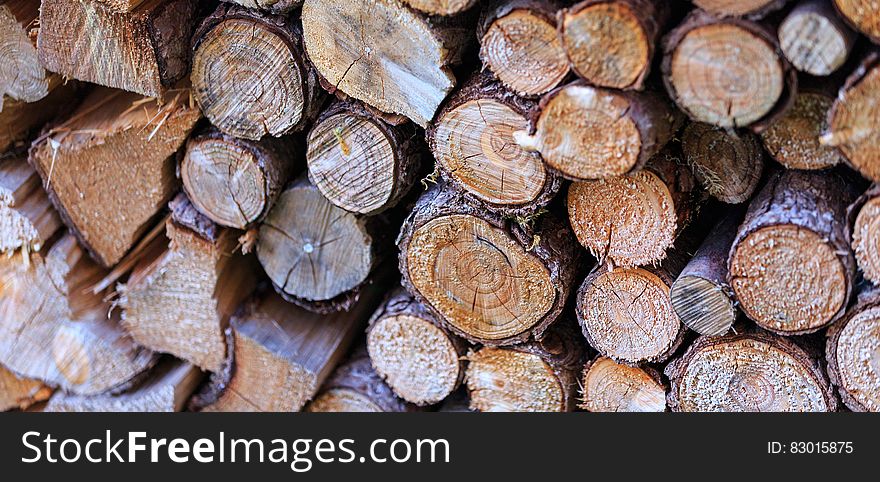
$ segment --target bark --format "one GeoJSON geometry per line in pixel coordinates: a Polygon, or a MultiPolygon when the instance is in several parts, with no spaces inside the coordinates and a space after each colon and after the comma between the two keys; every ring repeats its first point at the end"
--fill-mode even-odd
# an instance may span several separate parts
{"type": "Polygon", "coordinates": [[[273,14],[285,15],[302,6],[303,0],[222,0],[224,1],[237,4],[252,9],[263,10],[273,14]]]}
{"type": "Polygon", "coordinates": [[[880,412],[880,375],[876,367],[876,348],[880,342],[880,289],[867,283],[863,283],[857,300],[844,318],[827,330],[826,358],[831,383],[836,387],[843,402],[850,410],[857,412],[880,412]]]}
{"type": "Polygon", "coordinates": [[[848,208],[848,225],[850,229],[849,237],[857,264],[864,277],[875,284],[880,285],[880,184],[874,184],[848,208]]]}
{"type": "Polygon", "coordinates": [[[874,43],[880,42],[880,13],[874,4],[867,4],[860,0],[832,0],[836,11],[848,24],[866,36],[874,43]]]}
{"type": "Polygon", "coordinates": [[[306,60],[302,44],[302,28],[294,17],[273,15],[228,4],[222,4],[200,24],[193,36],[193,65],[191,77],[194,95],[202,110],[213,125],[228,135],[256,141],[265,136],[277,137],[303,130],[318,114],[324,101],[324,95],[319,87],[317,73],[306,60]]]}
{"type": "Polygon", "coordinates": [[[806,171],[775,172],[752,201],[732,245],[728,262],[730,283],[746,315],[764,328],[783,334],[801,334],[814,332],[842,317],[852,292],[852,281],[855,274],[855,261],[848,242],[846,208],[855,198],[854,185],[843,172],[817,173],[806,171]]]}
{"type": "Polygon", "coordinates": [[[759,138],[750,132],[744,131],[738,133],[701,123],[690,123],[683,131],[681,145],[687,163],[691,166],[697,181],[710,195],[725,203],[736,204],[749,200],[759,185],[764,169],[763,152],[759,138]]]}
{"type": "Polygon", "coordinates": [[[404,287],[435,314],[444,327],[472,342],[490,345],[507,345],[540,338],[561,313],[572,285],[580,256],[570,231],[549,212],[522,226],[467,202],[460,194],[440,184],[435,186],[421,197],[405,222],[397,242],[400,252],[399,265],[404,287]]]}
{"type": "Polygon", "coordinates": [[[46,97],[31,103],[15,99],[7,95],[0,96],[0,153],[15,149],[26,149],[26,145],[30,145],[30,137],[36,132],[47,122],[73,108],[78,100],[77,93],[82,92],[81,85],[74,81],[65,83],[60,75],[50,74],[47,79],[48,85],[48,93],[46,97]]]}
{"type": "Polygon", "coordinates": [[[15,158],[2,161],[0,165],[0,253],[10,253],[20,249],[37,252],[61,226],[61,221],[42,188],[40,178],[36,172],[27,162],[26,158],[15,158]]]}
{"type": "Polygon", "coordinates": [[[188,44],[197,14],[197,3],[186,0],[145,0],[128,13],[116,12],[106,4],[76,0],[48,0],[42,3],[40,13],[40,28],[37,45],[40,60],[46,69],[76,79],[125,90],[151,97],[162,97],[165,91],[187,75],[189,68],[188,44]]]}
{"type": "Polygon", "coordinates": [[[407,122],[397,125],[391,124],[357,101],[337,101],[325,110],[311,128],[308,137],[308,151],[306,156],[310,180],[330,202],[339,207],[357,214],[374,215],[395,206],[409,192],[415,181],[423,161],[424,146],[414,124],[407,122]]]}
{"type": "Polygon", "coordinates": [[[517,96],[487,74],[477,74],[448,99],[427,132],[427,139],[436,160],[437,168],[450,187],[460,190],[465,198],[489,210],[514,217],[527,218],[546,206],[561,189],[562,179],[556,172],[546,168],[537,153],[528,152],[517,145],[514,138],[515,132],[528,129],[528,115],[536,103],[517,96]]]}
{"type": "Polygon", "coordinates": [[[311,412],[409,412],[419,410],[416,406],[397,398],[391,388],[383,382],[381,378],[373,369],[365,351],[361,348],[355,350],[347,362],[336,368],[331,377],[324,383],[320,393],[304,410],[311,412]]]}
{"type": "Polygon", "coordinates": [[[838,17],[830,3],[822,0],[804,0],[791,10],[779,26],[778,33],[781,48],[793,66],[799,70],[815,76],[825,76],[834,72],[845,63],[857,38],[856,34],[838,17]]]}
{"type": "Polygon", "coordinates": [[[820,139],[829,126],[829,114],[836,96],[836,91],[825,85],[799,85],[799,91],[791,108],[765,130],[761,135],[766,152],[779,163],[790,169],[817,170],[834,166],[841,162],[841,155],[835,147],[821,144],[820,139]]]}
{"type": "Polygon", "coordinates": [[[47,400],[52,394],[52,389],[47,387],[42,381],[20,377],[2,366],[0,366],[0,411],[16,409],[23,410],[34,404],[47,400]]]}
{"type": "Polygon", "coordinates": [[[584,367],[581,383],[582,401],[579,408],[592,412],[664,412],[666,408],[666,390],[659,373],[649,367],[639,368],[617,363],[606,357],[599,356],[584,367]]]}
{"type": "Polygon", "coordinates": [[[469,9],[479,2],[477,0],[401,0],[414,9],[430,15],[438,15],[447,16],[459,14],[469,9]]]}

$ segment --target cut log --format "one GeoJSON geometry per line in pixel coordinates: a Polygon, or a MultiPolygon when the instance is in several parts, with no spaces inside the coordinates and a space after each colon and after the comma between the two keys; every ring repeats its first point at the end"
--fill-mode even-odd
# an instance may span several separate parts
{"type": "Polygon", "coordinates": [[[559,85],[569,74],[569,64],[557,33],[556,20],[557,3],[553,0],[514,0],[510,1],[498,1],[485,7],[482,12],[477,33],[481,43],[480,56],[482,62],[506,87],[520,95],[533,96],[544,94],[559,85]]]}
{"type": "Polygon", "coordinates": [[[259,260],[276,289],[286,300],[310,310],[322,313],[348,309],[356,300],[358,291],[380,260],[382,239],[379,224],[383,220],[375,218],[361,218],[330,203],[317,188],[301,177],[289,185],[282,193],[260,228],[256,251],[259,260]]]}
{"type": "Polygon", "coordinates": [[[671,11],[666,2],[653,0],[584,0],[567,9],[562,11],[559,32],[563,47],[575,73],[592,84],[603,87],[641,90],[650,69],[656,45],[671,11]]]}
{"type": "Polygon", "coordinates": [[[588,180],[618,176],[639,169],[671,139],[680,126],[680,118],[664,99],[654,93],[630,91],[616,91],[592,87],[579,81],[557,89],[542,98],[536,118],[534,135],[528,135],[524,130],[514,134],[517,143],[526,150],[539,152],[546,163],[566,177],[575,180],[588,180]]]}
{"type": "Polygon", "coordinates": [[[688,327],[702,335],[711,335],[718,336],[726,334],[736,321],[739,312],[728,279],[727,257],[743,215],[743,210],[736,209],[731,211],[717,223],[671,286],[670,295],[672,305],[680,320],[688,327]]]}
{"type": "Polygon", "coordinates": [[[828,114],[834,101],[834,96],[824,92],[820,89],[805,89],[799,91],[791,108],[782,116],[761,133],[761,139],[768,154],[785,167],[792,169],[815,170],[834,166],[840,162],[841,156],[834,147],[820,144],[820,137],[828,128],[828,114]]]}
{"type": "Polygon", "coordinates": [[[850,309],[846,317],[827,331],[826,357],[831,381],[837,388],[843,402],[850,410],[857,412],[880,412],[880,288],[866,284],[862,288],[857,302],[850,309]]]}
{"type": "Polygon", "coordinates": [[[785,4],[787,0],[692,0],[696,6],[719,17],[736,16],[747,16],[750,18],[759,18],[772,11],[779,9],[785,4]]]}
{"type": "Polygon", "coordinates": [[[19,249],[37,252],[61,226],[61,221],[42,188],[40,178],[24,157],[0,161],[0,253],[10,253],[19,249]]]}
{"type": "Polygon", "coordinates": [[[418,405],[427,405],[440,402],[452,393],[460,384],[464,374],[463,356],[466,348],[465,342],[442,327],[431,312],[402,289],[396,289],[371,318],[367,332],[367,349],[373,366],[376,371],[400,398],[418,405]]]}
{"type": "Polygon", "coordinates": [[[682,412],[834,412],[838,405],[826,376],[813,356],[789,339],[759,331],[718,337],[703,336],[697,339],[682,356],[666,365],[665,372],[672,385],[667,400],[671,410],[682,412]]]}
{"type": "Polygon", "coordinates": [[[601,354],[618,362],[635,366],[641,363],[665,361],[682,343],[685,329],[673,308],[670,298],[670,287],[675,277],[664,268],[610,268],[607,264],[599,267],[586,277],[576,295],[576,314],[584,335],[591,346],[601,354]]]}
{"type": "Polygon", "coordinates": [[[471,408],[482,412],[566,412],[575,409],[577,377],[583,367],[584,357],[582,341],[572,327],[564,321],[556,325],[540,340],[503,348],[485,347],[467,354],[468,363],[466,381],[469,392],[471,408]]]}
{"type": "Polygon", "coordinates": [[[568,297],[580,256],[573,237],[566,226],[550,214],[543,215],[531,226],[518,225],[466,202],[461,195],[440,185],[434,187],[421,197],[403,227],[398,242],[400,252],[399,265],[404,287],[422,303],[433,311],[446,328],[472,342],[490,345],[508,345],[543,336],[544,331],[557,319],[568,297]]]}
{"type": "Polygon", "coordinates": [[[250,141],[233,137],[212,128],[191,137],[187,142],[186,153],[180,163],[179,175],[188,198],[200,212],[219,225],[240,229],[248,229],[263,219],[268,213],[297,164],[295,151],[290,143],[275,138],[266,138],[261,141],[250,141]]]}
{"type": "Polygon", "coordinates": [[[29,379],[20,377],[2,366],[0,366],[0,411],[15,409],[23,410],[36,403],[47,400],[52,395],[52,389],[48,387],[38,380],[29,379]]]}
{"type": "Polygon", "coordinates": [[[875,184],[857,200],[849,209],[849,214],[851,227],[852,248],[858,266],[861,270],[865,278],[880,286],[880,184],[875,184]]]}
{"type": "Polygon", "coordinates": [[[804,0],[789,12],[778,28],[778,35],[781,48],[785,55],[796,69],[817,76],[825,76],[834,72],[845,63],[858,36],[837,15],[830,3],[824,0],[804,0]]]}
{"type": "Polygon", "coordinates": [[[13,148],[25,148],[29,141],[31,135],[37,131],[47,122],[74,107],[77,100],[78,84],[74,82],[65,83],[60,75],[50,74],[47,79],[49,94],[42,99],[32,103],[16,100],[8,96],[0,96],[0,152],[5,152],[13,148]]]}
{"type": "Polygon", "coordinates": [[[258,140],[267,135],[277,137],[303,129],[318,113],[324,98],[319,88],[317,75],[305,59],[301,42],[301,28],[292,17],[276,16],[227,4],[223,4],[201,23],[193,37],[193,65],[191,77],[194,97],[211,123],[225,133],[240,138],[258,140]]]}
{"type": "Polygon", "coordinates": [[[401,412],[414,411],[416,407],[396,397],[391,389],[372,368],[370,360],[363,349],[355,351],[350,360],[336,369],[331,377],[325,382],[319,395],[304,409],[308,412],[401,412]]]}
{"type": "Polygon", "coordinates": [[[147,229],[156,214],[168,201],[177,189],[174,154],[183,144],[187,136],[200,117],[198,109],[189,105],[188,91],[178,91],[170,102],[163,105],[138,95],[104,88],[93,91],[67,119],[53,127],[33,144],[30,153],[30,161],[40,175],[52,201],[62,218],[97,262],[108,267],[116,264],[147,229]]]}
{"type": "Polygon", "coordinates": [[[730,283],[746,315],[762,327],[786,335],[810,333],[819,330],[843,316],[852,291],[852,280],[855,274],[855,261],[848,242],[846,208],[855,199],[854,186],[838,172],[818,173],[807,171],[775,172],[752,201],[732,246],[728,262],[730,283]]]}
{"type": "Polygon", "coordinates": [[[87,396],[65,393],[56,393],[45,406],[44,412],[177,412],[182,410],[190,396],[196,388],[203,376],[202,372],[190,364],[179,360],[169,359],[160,363],[149,373],[149,377],[137,386],[120,394],[104,394],[87,396]]]}
{"type": "Polygon", "coordinates": [[[446,16],[455,15],[463,12],[478,3],[478,0],[403,0],[404,3],[417,10],[432,15],[439,15],[446,16]]]}
{"type": "Polygon", "coordinates": [[[664,38],[664,55],[662,66],[665,85],[670,96],[693,120],[723,127],[751,127],[758,132],[790,105],[796,90],[797,78],[795,72],[782,54],[774,34],[760,24],[736,18],[719,19],[697,9],[664,38]]]}
{"type": "Polygon", "coordinates": [[[450,184],[463,190],[463,195],[488,209],[515,216],[527,217],[548,204],[561,187],[562,179],[554,172],[546,169],[539,155],[522,149],[515,143],[514,132],[528,129],[528,116],[535,103],[519,98],[485,73],[474,77],[446,102],[428,133],[428,140],[440,173],[450,184]]]}
{"type": "Polygon", "coordinates": [[[197,12],[197,3],[186,0],[144,0],[126,14],[115,11],[110,6],[98,2],[75,0],[46,0],[41,3],[39,34],[37,44],[39,58],[46,69],[76,79],[125,90],[151,97],[161,97],[170,88],[186,76],[189,70],[189,43],[197,12]]]}
{"type": "Polygon", "coordinates": [[[38,22],[40,0],[10,0],[0,5],[0,112],[6,98],[26,103],[35,102],[47,96],[49,92],[49,84],[46,71],[39,61],[35,44],[38,22]]]}
{"type": "Polygon", "coordinates": [[[880,127],[880,103],[877,96],[880,91],[880,52],[871,53],[848,79],[842,88],[829,113],[828,132],[819,139],[822,144],[836,147],[848,164],[868,179],[880,182],[880,127]]]}
{"type": "Polygon", "coordinates": [[[868,0],[833,0],[836,10],[849,24],[869,38],[874,43],[880,42],[880,5],[868,0]]]}
{"type": "Polygon", "coordinates": [[[682,151],[688,164],[692,169],[699,185],[712,196],[725,203],[736,204],[749,200],[757,188],[762,176],[764,165],[761,143],[758,137],[747,131],[736,132],[701,123],[690,123],[683,131],[681,142],[682,151]]]}
{"type": "Polygon", "coordinates": [[[666,408],[666,397],[665,388],[661,381],[659,373],[649,368],[639,368],[617,363],[606,357],[598,357],[584,368],[581,386],[582,402],[578,407],[591,412],[664,412],[666,408]]]}
{"type": "MultiPolygon", "coordinates": [[[[302,6],[303,0],[222,0],[228,2],[235,3],[244,7],[262,10],[275,14],[288,14],[293,11],[293,10],[302,6]]],[[[128,0],[131,1],[139,1],[137,0],[128,0]]]]}
{"type": "Polygon", "coordinates": [[[609,260],[616,265],[633,266],[655,263],[664,259],[667,249],[673,245],[677,233],[688,224],[694,210],[695,182],[692,174],[673,150],[668,149],[655,156],[645,169],[620,177],[571,183],[567,197],[568,215],[571,226],[580,243],[602,262],[609,260]]]}
{"type": "Polygon", "coordinates": [[[122,323],[137,342],[156,351],[172,354],[205,370],[218,371],[222,367],[226,352],[223,333],[233,312],[250,293],[256,282],[256,267],[252,257],[235,254],[238,234],[232,230],[220,228],[195,210],[182,193],[169,204],[173,215],[166,223],[166,234],[169,242],[161,235],[153,242],[157,245],[139,260],[126,284],[117,287],[120,294],[119,303],[123,310],[122,323]]]}
{"type": "Polygon", "coordinates": [[[124,389],[154,362],[155,357],[151,352],[135,344],[118,325],[116,313],[110,312],[110,303],[103,301],[104,293],[92,294],[87,288],[104,274],[104,270],[94,263],[79,246],[72,235],[59,233],[41,252],[26,259],[21,252],[0,260],[0,363],[21,376],[41,380],[79,394],[89,395],[124,389]]]}
{"type": "Polygon", "coordinates": [[[404,115],[424,128],[433,117],[440,104],[455,85],[455,79],[449,68],[460,60],[462,53],[473,32],[462,27],[461,19],[435,18],[429,19],[407,8],[398,0],[342,0],[331,2],[320,0],[305,0],[302,12],[305,46],[310,59],[333,92],[337,89],[349,96],[362,101],[384,112],[404,115]]]}
{"type": "Polygon", "coordinates": [[[407,194],[414,183],[421,164],[424,147],[414,125],[408,122],[398,125],[391,125],[362,104],[352,101],[340,101],[332,105],[322,113],[309,132],[307,156],[309,179],[332,204],[358,214],[373,215],[394,206],[407,194]]]}

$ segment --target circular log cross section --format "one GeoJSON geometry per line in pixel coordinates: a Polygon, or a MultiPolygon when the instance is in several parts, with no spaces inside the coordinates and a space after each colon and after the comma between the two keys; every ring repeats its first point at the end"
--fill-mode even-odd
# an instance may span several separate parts
{"type": "Polygon", "coordinates": [[[376,413],[383,412],[382,408],[366,396],[357,391],[344,388],[333,388],[321,394],[307,406],[305,411],[310,412],[328,412],[351,413],[376,413]]]}
{"type": "Polygon", "coordinates": [[[538,355],[507,349],[486,347],[468,355],[468,366],[466,374],[466,383],[470,394],[471,408],[484,412],[553,412],[564,411],[564,390],[552,367],[538,355]]]}
{"type": "Polygon", "coordinates": [[[462,187],[482,201],[502,205],[516,205],[530,203],[541,194],[547,179],[547,173],[539,154],[525,151],[513,141],[513,133],[527,128],[528,120],[503,103],[485,98],[468,101],[447,112],[438,120],[434,136],[434,152],[437,160],[462,187]]]}
{"type": "Polygon", "coordinates": [[[504,232],[483,220],[469,215],[455,214],[435,218],[415,230],[406,253],[409,275],[413,285],[441,315],[445,321],[459,330],[472,336],[487,340],[501,340],[526,332],[541,320],[553,307],[556,300],[556,293],[547,268],[504,232]]]}
{"type": "Polygon", "coordinates": [[[36,102],[49,94],[49,85],[45,70],[37,60],[38,56],[37,49],[28,37],[28,34],[16,18],[12,10],[14,6],[0,5],[0,57],[3,61],[0,65],[0,109],[2,109],[3,97],[7,96],[22,102],[36,102]]]}
{"type": "Polygon", "coordinates": [[[833,106],[830,115],[829,132],[820,139],[823,144],[837,147],[849,162],[849,164],[864,176],[875,181],[880,181],[880,118],[880,105],[877,100],[880,89],[880,65],[875,58],[873,63],[864,75],[856,79],[852,85],[843,86],[833,106]]]}
{"type": "Polygon", "coordinates": [[[785,55],[796,69],[815,76],[826,76],[834,72],[846,62],[855,36],[831,10],[827,8],[827,3],[813,3],[805,2],[803,8],[795,8],[783,21],[779,26],[778,31],[780,46],[785,55]]]}
{"type": "Polygon", "coordinates": [[[767,151],[777,162],[790,169],[818,170],[833,166],[840,162],[840,154],[832,147],[820,144],[820,136],[828,129],[828,113],[832,106],[834,99],[829,95],[804,91],[796,96],[793,106],[760,135],[767,151]]]}
{"type": "Polygon", "coordinates": [[[569,73],[569,65],[557,34],[556,26],[544,15],[529,9],[515,9],[491,23],[482,38],[480,56],[488,67],[505,86],[521,95],[539,95],[547,92],[558,85],[569,73]]]}
{"type": "Polygon", "coordinates": [[[861,208],[854,224],[852,245],[858,265],[866,278],[876,283],[880,283],[880,196],[869,199],[861,208]]]}
{"type": "Polygon", "coordinates": [[[233,136],[257,141],[265,135],[280,136],[289,132],[299,124],[304,114],[304,74],[300,59],[293,51],[290,42],[261,22],[250,19],[230,18],[220,22],[202,38],[193,56],[192,79],[194,96],[206,117],[223,132],[233,136]]]}
{"type": "Polygon", "coordinates": [[[731,327],[737,318],[738,314],[734,300],[717,284],[711,280],[697,276],[689,275],[683,275],[676,279],[670,293],[671,303],[676,313],[684,324],[698,333],[717,336],[724,335],[731,327]]]}
{"type": "Polygon", "coordinates": [[[666,408],[665,388],[650,375],[640,368],[619,364],[606,357],[599,357],[584,369],[582,385],[583,399],[580,408],[592,412],[664,412],[666,408]]]}
{"type": "Polygon", "coordinates": [[[873,0],[832,0],[839,13],[861,32],[867,36],[875,43],[880,39],[880,6],[873,0]]]}
{"type": "Polygon", "coordinates": [[[880,412],[880,306],[873,306],[857,311],[846,320],[843,325],[833,332],[829,332],[827,351],[832,374],[836,376],[835,384],[839,386],[845,403],[853,410],[880,412]]]}
{"type": "Polygon", "coordinates": [[[694,176],[700,184],[710,195],[723,202],[737,204],[749,200],[759,184],[763,169],[763,153],[760,142],[756,136],[748,132],[730,133],[726,130],[705,123],[691,123],[684,129],[681,140],[681,147],[688,164],[693,168],[694,176]]]}

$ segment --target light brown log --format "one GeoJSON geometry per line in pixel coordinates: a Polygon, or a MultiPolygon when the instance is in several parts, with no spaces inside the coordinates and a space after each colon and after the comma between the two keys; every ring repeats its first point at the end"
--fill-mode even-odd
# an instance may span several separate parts
{"type": "Polygon", "coordinates": [[[396,397],[393,391],[383,382],[381,378],[373,369],[365,350],[359,348],[353,353],[348,361],[337,368],[332,375],[324,384],[318,396],[305,407],[305,411],[310,412],[402,412],[413,411],[417,409],[414,405],[409,404],[396,397]]]}
{"type": "Polygon", "coordinates": [[[189,73],[189,43],[196,16],[197,4],[188,0],[145,0],[126,13],[115,12],[110,6],[99,2],[75,0],[47,0],[42,2],[40,12],[40,29],[37,44],[39,57],[46,69],[76,79],[138,93],[150,97],[160,97],[189,73]]]}
{"type": "Polygon", "coordinates": [[[97,262],[108,267],[116,264],[147,229],[157,212],[166,204],[177,188],[174,155],[200,117],[199,109],[189,105],[188,90],[176,91],[169,102],[161,105],[150,99],[117,90],[102,88],[94,90],[69,117],[56,124],[36,141],[30,150],[30,161],[40,175],[52,201],[62,218],[97,262]]]}
{"type": "Polygon", "coordinates": [[[681,137],[681,148],[687,162],[692,167],[696,180],[710,195],[725,203],[736,204],[747,201],[758,187],[764,168],[763,151],[758,137],[747,131],[737,132],[719,128],[704,123],[690,123],[684,130],[681,137]]]}
{"type": "Polygon", "coordinates": [[[837,402],[826,376],[814,356],[789,339],[759,331],[717,337],[704,336],[697,339],[681,357],[669,363],[664,371],[671,382],[668,402],[672,411],[689,412],[831,412],[836,410],[837,402]]]}
{"type": "Polygon", "coordinates": [[[824,0],[803,0],[789,12],[778,28],[778,36],[782,50],[793,66],[799,70],[815,76],[825,76],[834,72],[845,63],[858,36],[836,14],[831,4],[824,0]]]}
{"type": "Polygon", "coordinates": [[[584,0],[561,12],[559,31],[563,47],[575,73],[592,84],[603,87],[641,90],[650,69],[656,44],[670,14],[667,2],[652,0],[584,0]]]}
{"type": "Polygon", "coordinates": [[[761,17],[774,10],[781,8],[787,0],[692,0],[696,6],[713,14],[720,17],[735,16],[761,17]]]}
{"type": "Polygon", "coordinates": [[[319,88],[317,75],[304,56],[301,37],[301,29],[293,17],[273,15],[228,4],[222,4],[200,24],[193,37],[193,64],[191,77],[194,97],[211,123],[225,133],[240,138],[258,140],[265,136],[277,137],[302,130],[318,113],[324,98],[319,88]]]}
{"type": "Polygon", "coordinates": [[[0,5],[0,112],[6,99],[29,103],[38,101],[49,94],[49,84],[47,74],[38,58],[35,44],[38,27],[38,20],[40,0],[10,0],[0,5]]]}
{"type": "Polygon", "coordinates": [[[440,15],[447,16],[461,13],[478,3],[478,0],[403,0],[404,3],[417,10],[432,15],[440,15]]]}
{"type": "Polygon", "coordinates": [[[581,384],[582,401],[578,407],[591,412],[664,412],[666,408],[666,399],[665,386],[660,382],[660,374],[649,368],[639,368],[617,363],[606,357],[598,357],[584,367],[581,384]]]}
{"type": "Polygon", "coordinates": [[[852,248],[858,266],[865,278],[880,286],[880,184],[875,184],[870,188],[849,207],[849,213],[851,228],[852,248]]]}
{"type": "Polygon", "coordinates": [[[792,169],[817,170],[833,166],[841,162],[841,154],[833,146],[823,145],[819,140],[828,127],[828,115],[835,97],[819,89],[810,89],[804,88],[799,91],[791,108],[760,134],[763,144],[768,154],[785,167],[792,169]]]}
{"type": "Polygon", "coordinates": [[[833,0],[836,11],[853,27],[871,39],[875,43],[880,41],[880,5],[877,4],[870,0],[833,0]]]}
{"type": "Polygon", "coordinates": [[[861,288],[857,302],[851,307],[846,317],[831,327],[827,332],[826,357],[830,379],[837,388],[843,402],[850,410],[858,412],[880,412],[880,288],[865,283],[861,288]]]}
{"type": "Polygon", "coordinates": [[[122,323],[137,342],[156,351],[172,354],[205,370],[220,371],[226,352],[223,334],[230,317],[241,301],[249,295],[256,281],[255,263],[252,256],[242,256],[236,253],[238,234],[231,230],[218,227],[196,210],[181,193],[169,205],[173,216],[165,222],[167,239],[161,235],[154,242],[154,246],[139,260],[127,282],[116,289],[120,292],[119,305],[122,309],[122,323]]]}
{"type": "Polygon", "coordinates": [[[146,0],[94,0],[94,1],[108,5],[113,11],[120,12],[130,12],[143,3],[146,0]]]}
{"type": "Polygon", "coordinates": [[[0,152],[5,152],[13,148],[18,149],[25,149],[31,138],[45,123],[74,107],[77,100],[76,94],[80,91],[80,84],[74,81],[65,83],[60,75],[51,74],[47,76],[48,90],[48,95],[38,101],[30,103],[14,99],[8,96],[0,97],[0,152]]]}
{"type": "Polygon", "coordinates": [[[0,162],[0,253],[10,253],[19,249],[37,252],[61,226],[61,221],[42,188],[40,179],[35,170],[27,162],[26,158],[14,158],[0,162]]]}
{"type": "Polygon", "coordinates": [[[41,381],[32,379],[22,378],[0,365],[0,411],[15,409],[23,410],[32,405],[47,400],[52,394],[52,389],[48,387],[41,381]]]}

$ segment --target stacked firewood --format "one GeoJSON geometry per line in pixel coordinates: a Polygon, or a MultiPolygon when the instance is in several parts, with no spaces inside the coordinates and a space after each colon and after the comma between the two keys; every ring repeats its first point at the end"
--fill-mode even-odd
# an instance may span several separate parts
{"type": "Polygon", "coordinates": [[[95,411],[571,411],[880,411],[880,143],[880,3],[854,0],[501,0],[42,0],[0,1],[0,350],[0,410],[95,411]]]}

